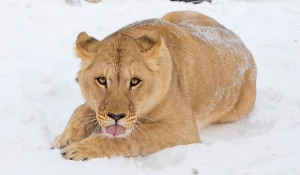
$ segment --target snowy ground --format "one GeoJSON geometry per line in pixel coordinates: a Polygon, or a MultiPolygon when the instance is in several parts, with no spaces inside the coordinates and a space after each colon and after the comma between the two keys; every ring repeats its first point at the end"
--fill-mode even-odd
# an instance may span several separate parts
{"type": "Polygon", "coordinates": [[[300,170],[300,55],[300,2],[295,0],[240,1],[236,0],[215,0],[213,4],[204,3],[200,5],[195,5],[163,0],[105,0],[101,3],[95,4],[82,3],[76,6],[68,6],[61,0],[1,0],[0,9],[0,73],[1,81],[0,98],[0,175],[18,174],[29,175],[90,174],[125,175],[130,174],[156,175],[160,174],[173,175],[190,175],[194,174],[205,175],[300,175],[300,170]],[[83,102],[79,88],[74,79],[79,66],[79,59],[75,59],[73,53],[74,42],[78,33],[84,30],[90,34],[100,39],[129,23],[146,18],[158,18],[170,11],[187,9],[202,12],[211,16],[238,34],[252,52],[258,65],[258,90],[256,106],[250,116],[236,123],[212,126],[200,132],[203,144],[173,147],[145,157],[128,158],[120,157],[109,159],[96,159],[86,162],[80,162],[68,161],[61,158],[58,150],[50,150],[50,143],[54,137],[62,131],[75,107],[83,102]]]}

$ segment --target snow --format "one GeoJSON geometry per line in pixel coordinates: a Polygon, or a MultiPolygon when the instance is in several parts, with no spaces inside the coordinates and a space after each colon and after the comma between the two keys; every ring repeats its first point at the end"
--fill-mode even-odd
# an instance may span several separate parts
{"type": "Polygon", "coordinates": [[[157,0],[134,0],[130,1],[116,0],[104,0],[98,4],[90,4],[86,2],[77,3],[71,6],[60,0],[2,0],[0,6],[0,74],[1,78],[0,103],[0,175],[20,174],[29,175],[41,174],[45,175],[74,174],[94,174],[125,175],[129,174],[156,175],[162,174],[171,175],[194,175],[300,175],[300,149],[300,82],[299,78],[300,72],[300,2],[296,0],[252,0],[239,1],[235,0],[216,0],[211,4],[205,2],[199,5],[157,0]],[[139,20],[153,18],[159,18],[168,12],[176,10],[195,10],[211,16],[238,35],[252,52],[256,61],[258,69],[257,99],[255,109],[248,117],[235,123],[220,125],[214,125],[204,129],[200,133],[203,144],[194,144],[166,149],[148,156],[129,158],[121,157],[96,159],[86,162],[77,162],[62,159],[58,150],[50,150],[50,144],[54,137],[62,131],[74,109],[83,102],[79,88],[74,79],[80,63],[79,59],[75,58],[73,48],[76,37],[79,32],[84,31],[97,38],[101,39],[124,26],[139,20]]]}

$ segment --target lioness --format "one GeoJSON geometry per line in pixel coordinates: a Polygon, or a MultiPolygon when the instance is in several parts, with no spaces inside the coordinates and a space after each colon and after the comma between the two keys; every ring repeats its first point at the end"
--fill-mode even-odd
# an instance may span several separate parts
{"type": "Polygon", "coordinates": [[[200,13],[188,11],[167,13],[162,19],[153,19],[141,21],[125,27],[101,41],[89,36],[84,32],[79,34],[76,43],[76,52],[83,62],[78,74],[79,84],[86,102],[77,108],[62,134],[55,139],[53,147],[62,149],[61,153],[64,158],[74,160],[86,160],[99,157],[146,155],[169,147],[200,142],[198,129],[213,123],[222,123],[235,121],[247,115],[253,108],[256,96],[256,67],[252,55],[242,42],[238,36],[211,18],[200,13]]]}

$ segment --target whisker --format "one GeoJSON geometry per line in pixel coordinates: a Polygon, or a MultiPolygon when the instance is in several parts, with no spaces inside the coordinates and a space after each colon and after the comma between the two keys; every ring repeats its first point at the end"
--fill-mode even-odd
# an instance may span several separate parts
{"type": "Polygon", "coordinates": [[[138,131],[142,131],[140,132],[145,136],[146,136],[144,132],[137,126],[139,125],[136,125],[136,128],[140,130],[138,131]]]}
{"type": "Polygon", "coordinates": [[[98,123],[97,120],[96,122],[88,126],[86,129],[87,130],[94,125],[98,123]]]}
{"type": "Polygon", "coordinates": [[[84,126],[86,124],[94,121],[97,120],[96,117],[95,119],[87,121],[88,122],[83,123],[80,127],[84,126]]]}
{"type": "Polygon", "coordinates": [[[96,132],[102,127],[98,124],[98,128],[97,128],[96,132]]]}
{"type": "Polygon", "coordinates": [[[159,125],[159,123],[152,119],[151,118],[138,116],[138,118],[144,118],[154,122],[155,123],[159,125]]]}
{"type": "Polygon", "coordinates": [[[95,134],[97,132],[99,125],[100,127],[99,122],[98,124],[95,128],[94,132],[92,133],[95,134]]]}
{"type": "Polygon", "coordinates": [[[135,134],[137,134],[139,137],[140,139],[141,137],[137,132],[135,129],[135,127],[133,130],[135,134]]]}
{"type": "Polygon", "coordinates": [[[123,138],[130,140],[128,135],[124,137],[123,136],[121,140],[124,142],[124,139],[123,138]]]}
{"type": "MultiPolygon", "coordinates": [[[[150,133],[148,129],[142,122],[138,121],[137,121],[139,125],[140,125],[144,127],[147,132],[147,134],[148,132],[150,136],[153,137],[152,133],[150,133]]],[[[138,126],[138,125],[134,125],[137,126],[138,126]]]]}
{"type": "Polygon", "coordinates": [[[142,126],[147,130],[149,129],[147,128],[146,127],[142,122],[138,121],[135,121],[139,123],[137,124],[142,126]]]}
{"type": "Polygon", "coordinates": [[[127,139],[130,140],[130,136],[128,135],[124,137],[127,139]]]}

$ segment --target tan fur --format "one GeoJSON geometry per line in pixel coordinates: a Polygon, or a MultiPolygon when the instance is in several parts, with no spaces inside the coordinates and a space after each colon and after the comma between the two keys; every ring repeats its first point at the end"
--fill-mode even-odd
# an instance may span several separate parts
{"type": "Polygon", "coordinates": [[[75,111],[63,133],[56,138],[53,147],[62,149],[63,157],[74,160],[86,160],[97,157],[128,156],[145,155],[169,147],[200,142],[198,129],[213,123],[231,122],[246,116],[254,106],[256,94],[256,67],[251,54],[236,35],[211,18],[196,12],[184,11],[168,13],[161,19],[148,20],[129,25],[101,41],[96,40],[85,33],[79,34],[76,43],[77,54],[82,60],[82,67],[78,74],[79,83],[86,102],[75,111]],[[119,137],[113,138],[104,131],[107,126],[114,124],[114,120],[107,116],[108,112],[117,114],[127,113],[118,123],[126,128],[126,132],[119,137]],[[141,83],[136,87],[130,88],[130,82],[132,78],[141,78],[141,83]],[[108,86],[103,86],[95,80],[99,77],[106,77],[108,86]]]}

